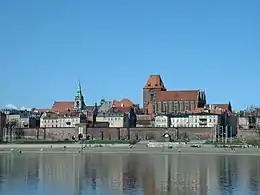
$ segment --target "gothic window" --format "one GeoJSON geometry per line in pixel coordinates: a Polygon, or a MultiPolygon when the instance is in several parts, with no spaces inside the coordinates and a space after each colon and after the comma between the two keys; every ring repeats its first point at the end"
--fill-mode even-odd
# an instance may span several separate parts
{"type": "Polygon", "coordinates": [[[154,99],[154,94],[150,94],[150,101],[153,101],[154,99]]]}
{"type": "Polygon", "coordinates": [[[161,112],[162,110],[162,103],[160,102],[158,102],[158,112],[161,112]]]}
{"type": "Polygon", "coordinates": [[[154,106],[155,113],[156,112],[158,112],[158,107],[157,103],[158,105],[157,101],[154,106]]]}
{"type": "Polygon", "coordinates": [[[175,106],[172,102],[172,109],[174,113],[175,110],[175,106]]]}
{"type": "Polygon", "coordinates": [[[189,110],[190,109],[190,105],[189,102],[185,102],[185,110],[189,110]]]}
{"type": "Polygon", "coordinates": [[[193,110],[194,108],[194,103],[192,102],[190,102],[190,109],[193,110]]]}
{"type": "Polygon", "coordinates": [[[163,112],[167,112],[167,102],[164,102],[163,105],[163,112]]]}
{"type": "Polygon", "coordinates": [[[179,104],[179,111],[183,111],[183,103],[182,102],[178,102],[179,104]]]}

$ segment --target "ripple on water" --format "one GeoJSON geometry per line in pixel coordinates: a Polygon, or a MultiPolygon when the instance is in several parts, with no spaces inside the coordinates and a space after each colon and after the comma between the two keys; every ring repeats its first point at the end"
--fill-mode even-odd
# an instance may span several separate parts
{"type": "Polygon", "coordinates": [[[240,195],[255,194],[259,194],[260,190],[260,178],[259,157],[248,157],[216,156],[212,155],[208,156],[183,155],[164,155],[104,154],[79,155],[67,154],[41,154],[39,155],[31,154],[16,155],[0,155],[0,194],[17,195],[28,195],[59,194],[67,195],[76,194],[93,194],[116,195],[154,195],[160,194],[193,195],[197,194],[204,195],[233,194],[240,195]]]}

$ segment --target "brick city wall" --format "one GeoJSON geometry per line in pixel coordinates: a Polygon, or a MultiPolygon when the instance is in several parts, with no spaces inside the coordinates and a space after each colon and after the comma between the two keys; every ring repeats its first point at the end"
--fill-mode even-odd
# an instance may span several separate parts
{"type": "Polygon", "coordinates": [[[71,139],[73,135],[77,136],[75,129],[76,128],[46,128],[45,130],[40,128],[39,130],[38,130],[34,128],[26,128],[22,129],[16,130],[23,134],[24,137],[31,138],[36,138],[37,136],[37,131],[39,131],[39,138],[42,139],[44,138],[44,133],[46,138],[46,139],[57,140],[71,139]]]}
{"type": "MultiPolygon", "coordinates": [[[[153,139],[158,140],[162,139],[162,135],[167,131],[165,128],[130,128],[129,133],[126,128],[87,128],[87,132],[84,128],[84,133],[95,139],[101,139],[103,131],[103,139],[106,140],[110,139],[114,140],[118,140],[118,138],[123,139],[127,139],[129,134],[131,139],[153,139]]],[[[43,139],[45,134],[46,139],[58,140],[71,139],[73,135],[77,137],[78,131],[74,128],[48,128],[44,129],[39,129],[39,138],[43,139]]],[[[187,133],[191,139],[203,139],[201,140],[209,139],[212,135],[212,129],[208,128],[179,128],[179,135],[182,136],[187,133]]],[[[16,130],[19,131],[26,137],[37,137],[37,129],[31,129],[20,129],[16,130]]],[[[169,134],[173,137],[175,137],[177,132],[174,128],[168,128],[169,134]]]]}
{"type": "Polygon", "coordinates": [[[259,140],[260,138],[260,131],[254,130],[242,130],[240,129],[238,134],[237,137],[241,139],[248,140],[259,140]]]}

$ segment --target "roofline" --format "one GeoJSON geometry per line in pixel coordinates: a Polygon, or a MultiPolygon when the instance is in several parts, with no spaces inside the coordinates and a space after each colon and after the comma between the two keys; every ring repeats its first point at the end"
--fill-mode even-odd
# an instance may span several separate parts
{"type": "Polygon", "coordinates": [[[191,116],[194,115],[192,116],[197,115],[204,115],[202,116],[209,115],[218,115],[219,116],[224,114],[225,113],[220,114],[212,113],[188,113],[186,114],[165,114],[167,115],[163,114],[158,114],[154,117],[159,116],[163,116],[174,117],[178,117],[191,116]]]}

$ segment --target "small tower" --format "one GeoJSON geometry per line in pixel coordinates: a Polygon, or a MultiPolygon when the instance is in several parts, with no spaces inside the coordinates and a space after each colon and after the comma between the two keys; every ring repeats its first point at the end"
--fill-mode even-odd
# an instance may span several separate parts
{"type": "Polygon", "coordinates": [[[78,84],[78,88],[76,94],[74,104],[74,109],[77,111],[82,111],[84,109],[85,105],[84,98],[82,93],[80,81],[78,84]]]}

